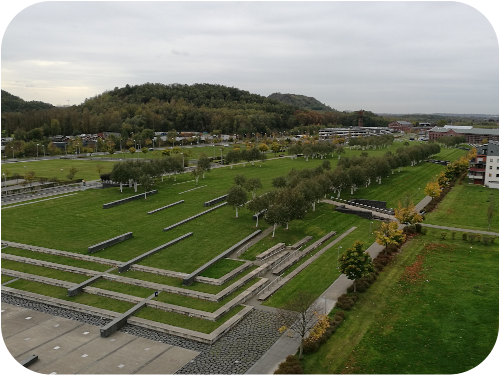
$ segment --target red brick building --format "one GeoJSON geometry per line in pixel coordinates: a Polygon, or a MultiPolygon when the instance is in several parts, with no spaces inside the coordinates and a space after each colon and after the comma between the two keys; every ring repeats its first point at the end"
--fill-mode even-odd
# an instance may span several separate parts
{"type": "Polygon", "coordinates": [[[435,127],[431,129],[430,128],[428,136],[429,140],[435,140],[441,137],[448,136],[465,136],[466,140],[466,143],[478,144],[482,144],[485,138],[487,142],[492,141],[499,141],[499,129],[485,129],[481,128],[463,129],[454,129],[439,127],[435,127]]]}
{"type": "Polygon", "coordinates": [[[407,121],[394,121],[388,125],[389,129],[396,131],[410,132],[413,128],[413,124],[407,121]]]}

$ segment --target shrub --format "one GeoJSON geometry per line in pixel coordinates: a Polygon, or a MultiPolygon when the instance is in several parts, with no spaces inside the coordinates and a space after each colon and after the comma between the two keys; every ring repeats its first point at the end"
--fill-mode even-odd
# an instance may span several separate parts
{"type": "Polygon", "coordinates": [[[493,244],[495,243],[496,237],[494,236],[490,236],[490,243],[493,244]]]}
{"type": "Polygon", "coordinates": [[[456,234],[456,232],[451,232],[452,241],[453,240],[455,240],[456,234]]]}
{"type": "Polygon", "coordinates": [[[468,234],[468,238],[469,242],[474,242],[474,241],[476,238],[475,234],[469,233],[468,234]]]}
{"type": "Polygon", "coordinates": [[[422,227],[422,225],[418,223],[414,225],[416,226],[415,227],[416,233],[421,233],[422,227]]]}
{"type": "Polygon", "coordinates": [[[422,235],[426,235],[428,230],[426,227],[422,227],[421,232],[422,235]]]}
{"type": "Polygon", "coordinates": [[[340,318],[345,319],[345,312],[340,310],[338,312],[337,310],[334,317],[342,317],[340,318]]]}
{"type": "Polygon", "coordinates": [[[482,240],[483,244],[487,245],[489,242],[490,240],[491,239],[486,236],[482,236],[482,240]]]}
{"type": "Polygon", "coordinates": [[[481,241],[481,234],[476,234],[476,241],[479,242],[481,241]]]}
{"type": "Polygon", "coordinates": [[[349,295],[348,294],[344,294],[339,297],[335,306],[343,310],[349,310],[353,307],[355,302],[357,299],[357,295],[353,294],[349,295]]]}
{"type": "Polygon", "coordinates": [[[280,363],[278,369],[273,373],[278,374],[301,374],[303,373],[303,369],[300,361],[297,357],[293,355],[289,355],[286,359],[286,360],[280,363]]]}
{"type": "Polygon", "coordinates": [[[447,233],[445,232],[443,232],[439,235],[441,235],[441,237],[443,240],[446,239],[447,235],[447,233]]]}
{"type": "Polygon", "coordinates": [[[303,352],[307,354],[307,353],[311,353],[315,352],[319,349],[319,345],[318,341],[308,340],[310,339],[305,339],[304,341],[303,348],[303,352]]]}
{"type": "Polygon", "coordinates": [[[467,241],[468,235],[467,237],[467,233],[463,232],[465,233],[462,233],[462,240],[467,241]]]}

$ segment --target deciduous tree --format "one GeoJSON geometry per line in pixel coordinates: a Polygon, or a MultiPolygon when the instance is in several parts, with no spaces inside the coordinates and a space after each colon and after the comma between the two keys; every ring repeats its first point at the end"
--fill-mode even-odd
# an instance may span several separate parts
{"type": "Polygon", "coordinates": [[[342,273],[346,275],[349,280],[354,280],[354,292],[356,292],[356,280],[370,275],[374,270],[371,257],[366,251],[362,251],[363,243],[358,241],[356,241],[353,246],[347,249],[344,254],[340,257],[339,262],[339,268],[342,273]]]}

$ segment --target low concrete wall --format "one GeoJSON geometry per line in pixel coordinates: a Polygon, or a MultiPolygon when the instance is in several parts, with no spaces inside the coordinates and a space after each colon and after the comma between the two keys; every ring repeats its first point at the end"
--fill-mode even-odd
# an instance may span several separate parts
{"type": "Polygon", "coordinates": [[[82,292],[84,288],[90,285],[95,282],[101,278],[102,278],[102,274],[93,277],[77,285],[72,287],[67,290],[68,294],[67,293],[68,297],[76,296],[82,292]]]}
{"type": "Polygon", "coordinates": [[[262,260],[275,254],[281,251],[285,250],[285,243],[278,243],[262,253],[257,255],[256,258],[258,260],[262,260]]]}
{"type": "Polygon", "coordinates": [[[120,266],[119,265],[118,270],[120,273],[128,270],[132,264],[137,263],[161,250],[173,245],[190,236],[193,235],[193,231],[183,235],[169,242],[149,251],[138,256],[124,263],[120,266]]]}
{"type": "Polygon", "coordinates": [[[179,204],[184,203],[184,200],[182,200],[168,205],[151,211],[146,214],[152,214],[168,208],[179,204]]]}
{"type": "Polygon", "coordinates": [[[117,331],[127,323],[128,318],[134,314],[145,306],[147,301],[152,298],[154,294],[149,297],[127,311],[120,316],[116,318],[100,329],[100,337],[106,338],[113,333],[117,331]]]}
{"type": "Polygon", "coordinates": [[[296,243],[290,246],[289,249],[294,251],[298,249],[306,243],[313,239],[313,237],[311,236],[306,236],[306,237],[300,240],[296,243]]]}
{"type": "Polygon", "coordinates": [[[203,206],[206,207],[207,207],[220,202],[227,199],[227,194],[224,195],[219,197],[218,197],[206,202],[204,202],[203,206]]]}
{"type": "Polygon", "coordinates": [[[17,364],[6,371],[2,372],[0,375],[13,375],[18,374],[29,366],[38,361],[38,356],[33,354],[34,355],[31,355],[27,358],[22,360],[22,361],[17,362],[17,364]]]}
{"type": "Polygon", "coordinates": [[[165,231],[167,231],[181,225],[199,217],[203,215],[219,208],[227,204],[227,202],[225,202],[212,208],[204,211],[181,221],[163,229],[165,231]]]}
{"type": "Polygon", "coordinates": [[[371,220],[373,219],[373,215],[372,211],[364,211],[351,209],[347,208],[344,206],[338,206],[334,209],[339,212],[349,214],[353,214],[366,219],[371,220]]]}
{"type": "Polygon", "coordinates": [[[387,205],[386,201],[371,200],[365,199],[351,199],[347,202],[350,204],[354,204],[357,203],[376,208],[382,209],[386,209],[387,205]]]}
{"type": "Polygon", "coordinates": [[[90,253],[94,253],[98,251],[116,244],[124,241],[133,237],[133,232],[127,232],[127,233],[120,235],[110,239],[88,247],[88,252],[90,253]]]}
{"type": "Polygon", "coordinates": [[[103,209],[106,209],[130,202],[134,200],[140,199],[144,197],[144,195],[148,196],[150,195],[157,194],[158,190],[154,190],[150,191],[145,193],[146,194],[141,194],[135,195],[130,197],[115,201],[105,204],[103,204],[103,209]]]}
{"type": "MultiPolygon", "coordinates": [[[[215,285],[219,286],[222,285],[233,278],[240,274],[253,265],[253,262],[247,261],[246,261],[239,267],[233,270],[227,274],[218,279],[200,276],[196,276],[195,281],[207,284],[215,285]]],[[[181,278],[188,276],[186,275],[181,278]]]]}
{"type": "Polygon", "coordinates": [[[2,245],[31,251],[61,256],[103,264],[115,267],[121,266],[123,262],[118,261],[109,259],[91,256],[83,254],[76,253],[59,250],[52,249],[36,246],[17,243],[9,241],[2,241],[2,245]]]}
{"type": "Polygon", "coordinates": [[[189,275],[183,279],[182,285],[191,285],[194,281],[195,277],[210,267],[214,264],[221,259],[225,258],[237,250],[238,248],[246,243],[259,234],[261,230],[256,231],[228,249],[200,267],[189,275]]]}

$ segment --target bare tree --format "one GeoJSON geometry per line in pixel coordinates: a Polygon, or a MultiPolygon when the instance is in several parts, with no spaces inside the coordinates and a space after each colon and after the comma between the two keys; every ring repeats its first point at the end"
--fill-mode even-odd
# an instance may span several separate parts
{"type": "Polygon", "coordinates": [[[299,359],[302,358],[304,341],[309,331],[325,316],[319,312],[322,311],[322,307],[316,302],[316,297],[308,292],[302,291],[297,294],[296,297],[286,302],[281,309],[278,310],[279,317],[283,323],[281,331],[289,329],[299,335],[301,339],[299,351],[299,359]]]}

